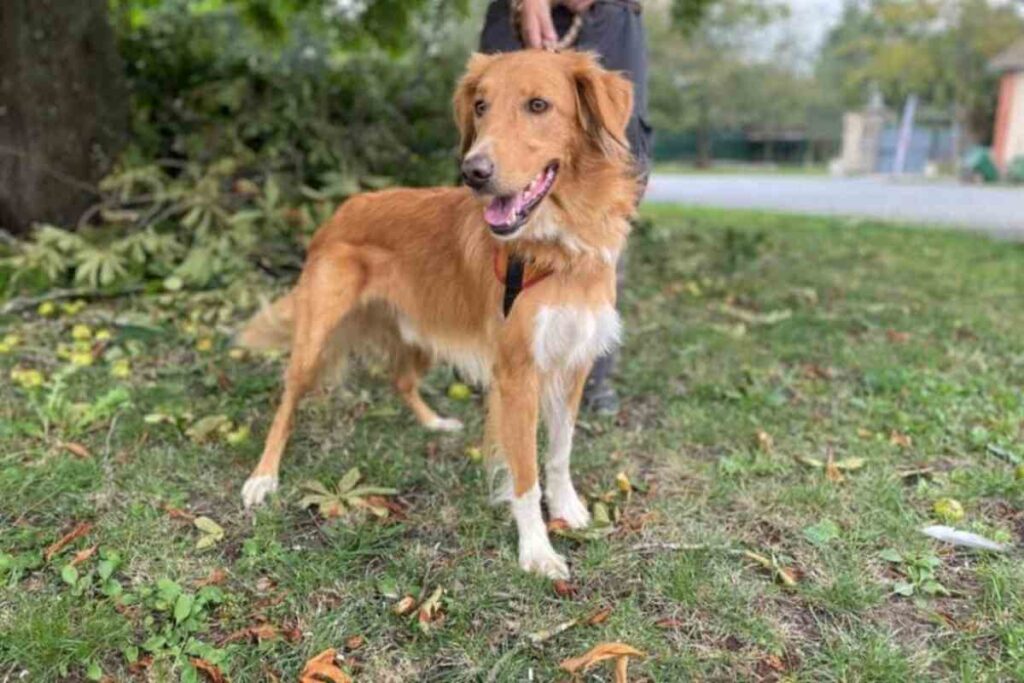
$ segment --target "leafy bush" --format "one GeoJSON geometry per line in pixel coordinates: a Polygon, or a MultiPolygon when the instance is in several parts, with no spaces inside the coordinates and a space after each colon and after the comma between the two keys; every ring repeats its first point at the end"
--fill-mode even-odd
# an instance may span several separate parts
{"type": "MultiPolygon", "coordinates": [[[[325,21],[323,12],[290,10],[285,28],[279,15],[262,12],[255,1],[114,0],[112,8],[131,85],[134,141],[117,170],[101,184],[102,199],[73,226],[37,226],[29,241],[10,240],[0,251],[0,294],[59,285],[99,289],[160,282],[168,289],[212,287],[255,267],[276,274],[299,268],[305,239],[348,194],[396,183],[414,185],[443,184],[454,179],[455,139],[449,96],[469,50],[459,31],[460,13],[450,0],[386,0],[415,14],[403,51],[394,47],[396,36],[367,29],[366,21],[325,21]]],[[[296,7],[317,6],[317,2],[295,1],[296,7]]]]}

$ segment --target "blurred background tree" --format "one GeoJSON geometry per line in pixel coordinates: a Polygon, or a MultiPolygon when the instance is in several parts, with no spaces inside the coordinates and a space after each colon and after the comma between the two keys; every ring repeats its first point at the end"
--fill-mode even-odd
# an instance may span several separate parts
{"type": "Polygon", "coordinates": [[[932,107],[950,109],[970,141],[989,142],[994,114],[997,76],[987,69],[988,62],[1024,33],[1024,23],[1019,6],[987,0],[860,0],[847,2],[841,20],[826,39],[817,67],[819,87],[829,90],[847,108],[863,106],[870,88],[877,88],[889,105],[900,106],[910,94],[915,94],[932,107]]]}

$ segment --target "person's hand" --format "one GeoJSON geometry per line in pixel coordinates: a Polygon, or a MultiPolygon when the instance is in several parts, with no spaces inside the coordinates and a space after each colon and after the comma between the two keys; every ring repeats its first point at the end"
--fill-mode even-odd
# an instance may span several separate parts
{"type": "Polygon", "coordinates": [[[553,24],[551,12],[551,6],[549,0],[523,0],[521,7],[520,24],[526,46],[530,48],[545,48],[555,45],[559,39],[553,24]]]}
{"type": "Polygon", "coordinates": [[[581,14],[585,12],[594,4],[595,0],[561,0],[561,4],[566,7],[575,14],[581,14]]]}

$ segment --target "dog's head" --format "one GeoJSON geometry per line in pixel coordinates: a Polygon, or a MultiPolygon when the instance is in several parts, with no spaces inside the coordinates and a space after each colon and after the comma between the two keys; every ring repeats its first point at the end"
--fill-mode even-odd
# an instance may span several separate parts
{"type": "Polygon", "coordinates": [[[602,68],[591,54],[572,52],[555,53],[538,50],[528,50],[493,56],[473,55],[454,96],[454,109],[461,136],[462,174],[464,182],[487,202],[484,217],[494,235],[500,239],[516,238],[548,197],[557,195],[562,174],[578,170],[582,161],[597,156],[621,164],[629,155],[626,128],[632,109],[632,85],[626,78],[602,68]]]}

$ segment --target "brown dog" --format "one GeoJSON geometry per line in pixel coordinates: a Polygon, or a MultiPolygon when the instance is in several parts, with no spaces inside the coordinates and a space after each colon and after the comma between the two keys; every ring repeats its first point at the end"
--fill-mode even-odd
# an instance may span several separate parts
{"type": "Polygon", "coordinates": [[[636,192],[625,132],[632,105],[632,85],[621,76],[604,71],[590,54],[524,51],[497,56],[474,55],[454,97],[454,107],[462,138],[463,176],[470,188],[400,189],[359,195],[347,201],[313,238],[300,280],[290,293],[254,317],[240,335],[241,344],[256,348],[292,346],[283,395],[260,461],[242,490],[246,506],[257,504],[277,488],[280,461],[300,399],[332,363],[361,350],[386,350],[394,362],[395,386],[422,425],[433,430],[461,429],[459,421],[440,417],[420,398],[418,380],[435,359],[453,363],[468,375],[488,384],[487,453],[510,470],[509,498],[519,533],[519,561],[522,568],[556,578],[569,575],[565,560],[551,546],[542,516],[536,451],[538,414],[543,413],[551,445],[545,468],[549,515],[577,528],[589,524],[589,514],[574,490],[569,469],[572,434],[583,385],[593,359],[617,343],[621,324],[615,310],[615,262],[624,245],[636,192]],[[505,316],[505,269],[525,263],[524,289],[505,316]]]}

